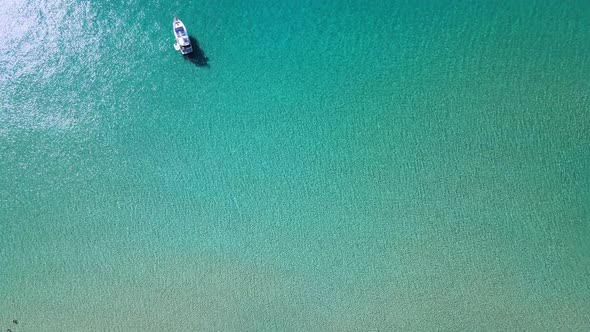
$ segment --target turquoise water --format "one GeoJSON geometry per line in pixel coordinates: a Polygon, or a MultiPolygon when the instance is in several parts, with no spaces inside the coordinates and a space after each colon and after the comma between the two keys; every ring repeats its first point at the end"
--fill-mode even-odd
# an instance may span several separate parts
{"type": "Polygon", "coordinates": [[[469,3],[341,0],[324,4],[308,1],[214,1],[99,2],[76,0],[40,1],[8,0],[0,4],[0,329],[19,331],[132,331],[245,330],[352,331],[385,330],[422,331],[555,330],[582,331],[590,325],[590,2],[584,1],[473,2],[469,3]],[[172,16],[180,16],[208,59],[193,62],[173,50],[172,16]]]}

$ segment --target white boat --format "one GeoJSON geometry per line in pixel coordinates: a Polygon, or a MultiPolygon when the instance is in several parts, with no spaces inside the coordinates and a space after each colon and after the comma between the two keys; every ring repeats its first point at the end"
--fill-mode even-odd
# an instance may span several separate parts
{"type": "Polygon", "coordinates": [[[183,23],[176,17],[174,17],[173,26],[173,31],[175,36],[176,42],[174,45],[175,49],[179,51],[184,55],[193,52],[193,49],[189,38],[188,33],[183,23]]]}

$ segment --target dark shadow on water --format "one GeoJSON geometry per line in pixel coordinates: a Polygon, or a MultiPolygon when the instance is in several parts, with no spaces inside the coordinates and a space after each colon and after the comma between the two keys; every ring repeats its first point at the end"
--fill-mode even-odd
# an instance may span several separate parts
{"type": "Polygon", "coordinates": [[[189,36],[190,41],[193,49],[193,52],[189,54],[184,55],[185,59],[200,67],[209,67],[209,62],[208,64],[209,59],[201,48],[199,44],[197,39],[191,36],[189,36]]]}

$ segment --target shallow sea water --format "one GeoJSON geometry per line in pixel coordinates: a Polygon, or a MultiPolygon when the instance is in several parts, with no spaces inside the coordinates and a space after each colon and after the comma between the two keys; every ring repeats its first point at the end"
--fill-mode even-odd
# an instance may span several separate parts
{"type": "Polygon", "coordinates": [[[536,1],[498,4],[480,1],[470,3],[342,0],[321,4],[309,1],[213,1],[102,2],[74,0],[40,1],[6,0],[0,4],[0,328],[16,331],[296,330],[335,331],[398,330],[406,331],[583,330],[590,325],[590,286],[590,2],[536,1]],[[174,15],[182,19],[204,53],[187,59],[174,51],[171,24],[174,15]]]}

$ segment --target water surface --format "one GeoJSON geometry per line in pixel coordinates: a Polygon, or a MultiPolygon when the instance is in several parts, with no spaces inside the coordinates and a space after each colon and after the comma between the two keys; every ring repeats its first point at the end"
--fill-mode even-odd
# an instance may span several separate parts
{"type": "Polygon", "coordinates": [[[587,2],[540,1],[498,4],[477,1],[466,4],[345,0],[325,3],[268,1],[232,2],[171,1],[102,3],[79,0],[37,1],[9,0],[0,6],[0,316],[2,327],[15,331],[296,330],[338,331],[393,330],[581,330],[590,325],[590,209],[590,28],[590,8],[587,2]],[[208,59],[207,64],[187,60],[174,51],[171,20],[180,16],[208,59]]]}

